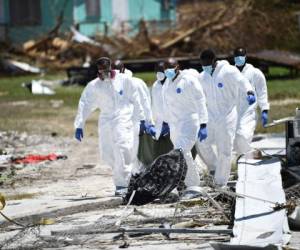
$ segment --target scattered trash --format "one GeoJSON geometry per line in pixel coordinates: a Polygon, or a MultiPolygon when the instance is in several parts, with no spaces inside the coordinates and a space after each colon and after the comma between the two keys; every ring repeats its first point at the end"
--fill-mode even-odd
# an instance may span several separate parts
{"type": "Polygon", "coordinates": [[[15,158],[12,159],[12,162],[18,164],[33,164],[38,163],[44,161],[53,161],[61,159],[65,160],[66,158],[67,160],[67,156],[65,155],[50,154],[48,155],[31,155],[31,154],[23,157],[19,157],[15,158]]]}
{"type": "Polygon", "coordinates": [[[27,63],[11,59],[0,59],[0,72],[1,74],[14,75],[33,74],[38,74],[42,73],[42,70],[40,68],[32,66],[27,63]]]}
{"type": "Polygon", "coordinates": [[[82,34],[73,27],[71,27],[71,32],[72,30],[73,35],[72,39],[77,42],[82,43],[86,43],[99,47],[101,46],[100,43],[97,42],[86,36],[82,34]]]}
{"type": "Polygon", "coordinates": [[[64,100],[50,100],[51,107],[54,108],[61,108],[59,107],[63,106],[64,102],[64,100]]]}
{"type": "Polygon", "coordinates": [[[31,92],[32,94],[49,95],[54,95],[55,93],[56,92],[43,84],[43,80],[33,80],[29,83],[23,83],[22,85],[23,87],[27,87],[31,92]]]}
{"type": "Polygon", "coordinates": [[[0,164],[4,164],[9,163],[12,157],[12,155],[0,155],[0,164]]]}
{"type": "Polygon", "coordinates": [[[42,72],[40,68],[35,67],[23,62],[19,62],[14,60],[9,60],[7,61],[16,67],[19,68],[25,72],[28,72],[38,74],[42,72]]]}

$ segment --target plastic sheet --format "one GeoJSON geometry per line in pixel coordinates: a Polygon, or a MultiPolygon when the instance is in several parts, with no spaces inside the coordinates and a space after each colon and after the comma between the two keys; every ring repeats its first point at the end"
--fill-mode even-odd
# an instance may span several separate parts
{"type": "Polygon", "coordinates": [[[260,198],[256,199],[245,197],[236,199],[236,203],[235,218],[233,232],[234,236],[231,241],[231,244],[239,245],[264,246],[271,244],[278,244],[280,245],[287,244],[289,240],[287,218],[285,208],[278,211],[273,210],[277,203],[282,205],[286,202],[280,173],[281,169],[281,163],[279,159],[273,158],[262,160],[247,159],[247,157],[244,157],[239,160],[238,167],[238,180],[235,192],[247,196],[260,198]],[[259,199],[264,199],[265,201],[259,200],[259,199]]]}

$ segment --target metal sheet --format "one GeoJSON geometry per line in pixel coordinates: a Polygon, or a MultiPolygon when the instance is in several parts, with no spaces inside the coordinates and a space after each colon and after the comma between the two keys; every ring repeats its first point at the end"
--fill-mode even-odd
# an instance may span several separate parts
{"type": "Polygon", "coordinates": [[[251,53],[247,56],[251,56],[249,57],[253,58],[270,62],[277,63],[281,65],[293,66],[299,68],[300,66],[300,55],[295,53],[285,51],[269,50],[262,50],[262,51],[255,53],[251,53]]]}
{"type": "Polygon", "coordinates": [[[274,203],[286,203],[280,172],[281,170],[281,164],[279,159],[273,158],[266,160],[258,160],[250,159],[246,156],[239,160],[238,167],[238,180],[236,188],[236,192],[244,195],[266,200],[264,201],[248,198],[237,198],[236,202],[235,219],[233,231],[234,236],[231,241],[231,244],[238,245],[265,246],[272,244],[286,244],[288,239],[290,238],[285,236],[288,230],[286,227],[286,210],[273,211],[274,203]]]}

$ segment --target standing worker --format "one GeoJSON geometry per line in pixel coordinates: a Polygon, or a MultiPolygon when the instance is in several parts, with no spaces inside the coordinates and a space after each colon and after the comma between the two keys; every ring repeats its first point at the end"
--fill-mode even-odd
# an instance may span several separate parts
{"type": "Polygon", "coordinates": [[[238,155],[243,154],[251,150],[251,144],[255,129],[256,125],[256,115],[257,105],[260,107],[261,113],[261,119],[262,125],[264,128],[268,121],[268,113],[270,106],[268,102],[268,96],[266,80],[264,75],[259,69],[248,63],[246,63],[246,49],[241,47],[234,50],[234,59],[235,65],[243,75],[246,79],[247,78],[255,91],[256,97],[257,99],[257,104],[250,106],[246,103],[243,93],[240,93],[239,101],[238,118],[238,122],[235,140],[235,149],[238,155]]]}
{"type": "Polygon", "coordinates": [[[114,61],[112,67],[114,68],[112,69],[119,70],[120,73],[123,73],[131,77],[133,76],[133,75],[132,71],[126,68],[125,69],[124,63],[120,60],[118,59],[114,61]]]}
{"type": "Polygon", "coordinates": [[[199,80],[206,96],[208,112],[208,123],[207,128],[209,136],[207,140],[197,144],[198,149],[202,158],[206,164],[211,175],[214,175],[215,185],[222,186],[226,185],[230,176],[231,164],[231,157],[237,122],[237,103],[239,91],[245,94],[245,98],[248,102],[248,105],[255,103],[255,98],[253,89],[247,79],[245,79],[235,66],[231,66],[226,60],[217,61],[215,53],[212,50],[208,49],[202,52],[200,56],[203,72],[199,75],[199,80]],[[215,153],[212,146],[215,145],[217,152],[215,153]]]}
{"type": "Polygon", "coordinates": [[[185,180],[186,189],[183,195],[182,199],[188,199],[196,197],[200,195],[200,178],[198,173],[196,164],[192,157],[191,150],[198,139],[201,141],[205,140],[207,136],[206,125],[208,119],[207,115],[206,100],[201,86],[193,75],[186,74],[182,74],[180,70],[177,61],[173,59],[169,59],[165,64],[165,70],[164,72],[167,79],[163,86],[162,93],[164,118],[170,129],[170,137],[175,149],[182,149],[188,167],[185,180]]]}
{"type": "Polygon", "coordinates": [[[134,172],[138,172],[140,165],[138,158],[138,153],[140,137],[142,135],[145,133],[149,134],[154,137],[156,133],[153,123],[151,104],[151,99],[149,90],[146,84],[142,79],[132,76],[132,72],[126,68],[121,60],[116,60],[113,64],[113,69],[118,70],[118,72],[123,73],[131,77],[132,82],[137,90],[138,95],[140,99],[141,105],[145,115],[145,122],[139,123],[139,117],[138,110],[135,109],[133,117],[134,125],[134,143],[133,156],[135,157],[134,172]]]}
{"type": "Polygon", "coordinates": [[[152,99],[152,106],[153,116],[157,131],[156,138],[157,139],[158,139],[162,136],[166,136],[168,135],[170,131],[168,123],[165,122],[164,112],[162,111],[163,107],[163,104],[162,89],[167,79],[164,73],[164,62],[160,62],[156,67],[156,79],[157,79],[154,83],[152,87],[151,93],[152,99]]]}
{"type": "Polygon", "coordinates": [[[77,115],[74,124],[76,129],[75,134],[76,139],[81,141],[83,137],[83,131],[85,123],[90,114],[98,108],[102,111],[100,112],[98,125],[100,153],[101,159],[112,167],[114,183],[116,187],[115,195],[122,195],[126,193],[131,172],[134,158],[132,153],[133,149],[134,136],[133,111],[135,108],[141,124],[145,122],[145,116],[138,95],[137,90],[129,77],[124,74],[118,73],[111,68],[111,60],[106,57],[102,57],[97,60],[96,64],[98,69],[98,77],[87,84],[83,91],[79,102],[77,115]]]}

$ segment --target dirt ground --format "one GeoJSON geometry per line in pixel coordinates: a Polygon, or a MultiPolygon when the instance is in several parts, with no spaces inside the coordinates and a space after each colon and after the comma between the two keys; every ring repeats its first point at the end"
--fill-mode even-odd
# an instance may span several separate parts
{"type": "MultiPolygon", "coordinates": [[[[3,148],[8,154],[16,155],[57,153],[67,155],[67,159],[26,165],[10,164],[1,164],[1,192],[7,199],[7,206],[3,209],[4,214],[26,227],[20,227],[0,217],[0,249],[116,249],[129,247],[131,249],[153,249],[158,247],[162,249],[213,249],[210,243],[214,242],[216,244],[229,242],[230,236],[226,234],[207,233],[179,234],[164,235],[160,234],[136,234],[110,233],[104,234],[102,230],[117,230],[119,226],[132,228],[145,227],[158,227],[163,225],[166,229],[170,223],[175,224],[179,228],[184,227],[198,229],[221,230],[229,228],[223,213],[204,200],[188,204],[174,203],[124,207],[121,198],[113,197],[114,190],[111,175],[111,171],[109,167],[100,163],[98,156],[98,147],[97,138],[87,135],[81,144],[70,137],[62,137],[43,135],[29,135],[25,133],[9,132],[0,132],[0,141],[3,148]]],[[[298,245],[299,233],[293,231],[292,243],[298,245]]],[[[228,205],[224,205],[227,216],[230,211],[228,205]]]]}
{"type": "MultiPolygon", "coordinates": [[[[1,216],[0,221],[0,249],[39,249],[43,248],[68,249],[114,249],[128,242],[121,237],[114,239],[118,234],[99,234],[91,235],[85,231],[93,231],[109,227],[115,228],[114,224],[125,215],[124,221],[130,214],[130,220],[125,224],[137,227],[145,220],[149,220],[148,226],[157,226],[168,217],[174,214],[175,207],[173,203],[164,205],[154,204],[136,208],[139,213],[134,212],[133,208],[124,211],[124,206],[121,206],[121,198],[113,197],[114,190],[109,166],[99,164],[97,138],[88,136],[82,143],[76,142],[73,138],[65,137],[30,135],[25,133],[9,132],[0,132],[0,138],[1,144],[7,153],[17,156],[29,154],[44,154],[55,153],[69,156],[66,160],[49,161],[36,164],[21,165],[17,164],[1,164],[1,193],[6,196],[7,203],[3,213],[23,225],[38,224],[43,220],[51,220],[51,225],[41,225],[32,227],[22,228],[7,221],[1,216]],[[77,229],[82,231],[69,235],[65,232],[77,229]]],[[[212,234],[183,236],[174,234],[171,241],[161,235],[147,235],[141,238],[132,238],[129,243],[132,249],[145,249],[151,249],[158,244],[165,249],[194,249],[202,245],[207,249],[211,249],[207,241],[229,241],[229,236],[212,234]]],[[[205,207],[181,208],[180,216],[190,221],[194,213],[194,219],[201,215],[212,221],[213,217],[221,220],[222,216],[218,211],[212,210],[208,214],[205,207]]],[[[228,226],[214,226],[211,221],[204,228],[210,227],[224,229],[228,226]]]]}
{"type": "MultiPolygon", "coordinates": [[[[210,242],[229,242],[229,236],[225,234],[171,234],[171,239],[161,234],[147,235],[138,235],[103,234],[100,230],[109,229],[115,229],[118,221],[123,218],[122,226],[129,227],[160,227],[164,222],[171,223],[192,223],[194,228],[207,229],[226,229],[228,224],[224,222],[223,214],[210,204],[193,204],[189,206],[179,204],[180,208],[174,218],[176,204],[155,204],[138,207],[130,207],[125,210],[121,199],[113,196],[114,190],[111,174],[111,169],[106,165],[101,164],[98,153],[97,128],[98,113],[94,113],[87,122],[85,130],[84,140],[80,143],[73,138],[74,129],[73,124],[77,104],[81,88],[58,88],[56,96],[50,97],[40,96],[32,96],[19,87],[20,83],[28,78],[19,78],[15,80],[15,86],[7,86],[13,82],[4,81],[6,85],[0,85],[9,94],[0,97],[0,151],[5,152],[9,155],[22,156],[29,154],[47,154],[54,153],[66,155],[68,159],[24,165],[20,164],[0,163],[0,191],[6,198],[6,206],[2,212],[9,217],[26,227],[21,227],[9,222],[0,216],[0,249],[117,249],[121,246],[126,247],[128,242],[130,249],[153,249],[158,247],[162,249],[212,249],[210,242]]],[[[292,96],[281,101],[272,100],[272,106],[276,106],[276,114],[273,118],[280,118],[290,115],[287,110],[293,114],[299,100],[298,96],[292,96]]],[[[300,246],[300,233],[293,232],[292,245],[300,246]]],[[[275,93],[280,92],[278,87],[275,93]]]]}

